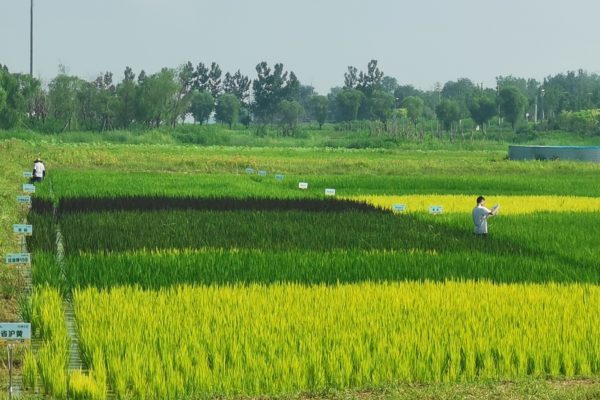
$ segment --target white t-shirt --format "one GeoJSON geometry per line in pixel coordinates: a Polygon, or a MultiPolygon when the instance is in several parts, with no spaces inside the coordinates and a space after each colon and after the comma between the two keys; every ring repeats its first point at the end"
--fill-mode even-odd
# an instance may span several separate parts
{"type": "Polygon", "coordinates": [[[35,162],[34,165],[34,177],[41,178],[43,178],[43,174],[45,170],[45,167],[43,163],[41,162],[35,162]]]}
{"type": "Polygon", "coordinates": [[[474,208],[472,213],[474,225],[474,232],[477,234],[488,234],[488,229],[487,220],[491,212],[492,211],[481,205],[474,208]]]}

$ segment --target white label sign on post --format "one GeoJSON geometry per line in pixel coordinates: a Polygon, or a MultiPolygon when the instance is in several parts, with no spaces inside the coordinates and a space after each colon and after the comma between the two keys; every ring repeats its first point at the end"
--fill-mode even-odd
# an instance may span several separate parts
{"type": "Polygon", "coordinates": [[[407,207],[405,204],[393,204],[392,207],[393,212],[396,213],[402,213],[406,211],[407,207]]]}
{"type": "Polygon", "coordinates": [[[438,215],[443,213],[443,207],[441,206],[430,206],[429,209],[429,213],[433,215],[438,215]]]}
{"type": "Polygon", "coordinates": [[[29,264],[31,261],[31,254],[29,253],[8,253],[5,258],[5,260],[6,264],[10,265],[21,264],[29,264]]]}
{"type": "Polygon", "coordinates": [[[276,180],[279,181],[283,181],[284,179],[284,175],[282,174],[276,174],[275,177],[276,180]]]}
{"type": "Polygon", "coordinates": [[[255,170],[252,168],[246,168],[245,170],[246,174],[254,174],[255,170]]]}
{"type": "Polygon", "coordinates": [[[17,196],[17,198],[16,199],[18,204],[31,204],[31,196],[17,196]]]}
{"type": "Polygon", "coordinates": [[[298,186],[300,188],[298,189],[307,190],[308,188],[308,183],[306,182],[300,182],[298,186]]]}
{"type": "Polygon", "coordinates": [[[258,171],[258,175],[262,177],[265,177],[267,174],[267,172],[263,170],[259,170],[261,171],[258,171]]]}
{"type": "Polygon", "coordinates": [[[36,189],[35,185],[31,184],[23,184],[22,188],[23,192],[30,193],[35,193],[36,189]]]}
{"type": "Polygon", "coordinates": [[[336,190],[331,188],[327,188],[329,189],[325,189],[325,195],[328,196],[335,196],[336,194],[336,190]]]}
{"type": "Polygon", "coordinates": [[[23,177],[28,178],[32,178],[33,176],[33,172],[23,172],[23,177]]]}
{"type": "Polygon", "coordinates": [[[21,235],[30,236],[32,235],[32,231],[33,231],[32,225],[22,224],[14,224],[13,227],[13,233],[21,235]]]}
{"type": "Polygon", "coordinates": [[[6,323],[2,322],[0,325],[0,342],[7,341],[20,341],[31,340],[31,323],[6,323]]]}

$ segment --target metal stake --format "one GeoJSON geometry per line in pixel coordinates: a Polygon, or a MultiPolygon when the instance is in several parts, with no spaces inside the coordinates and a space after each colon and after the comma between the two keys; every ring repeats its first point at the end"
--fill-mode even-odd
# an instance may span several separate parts
{"type": "Polygon", "coordinates": [[[9,374],[9,381],[8,396],[9,400],[13,399],[12,398],[12,351],[13,345],[9,344],[7,348],[8,352],[8,356],[9,374]]]}

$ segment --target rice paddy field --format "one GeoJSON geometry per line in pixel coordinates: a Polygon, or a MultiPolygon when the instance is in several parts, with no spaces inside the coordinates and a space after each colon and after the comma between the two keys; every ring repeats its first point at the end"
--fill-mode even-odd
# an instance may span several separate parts
{"type": "MultiPolygon", "coordinates": [[[[21,352],[19,370],[27,394],[46,394],[54,398],[110,399],[282,398],[331,397],[442,398],[598,398],[600,390],[600,165],[561,161],[510,162],[502,151],[438,151],[215,148],[160,146],[70,145],[12,140],[0,143],[3,166],[2,251],[15,251],[19,244],[10,231],[13,221],[26,219],[35,229],[26,242],[32,258],[33,293],[20,302],[21,316],[32,322],[38,346],[21,352]],[[13,201],[23,182],[22,173],[39,154],[48,166],[48,178],[37,186],[31,210],[20,208],[13,201]],[[490,234],[485,238],[474,237],[470,213],[479,194],[486,195],[488,205],[501,204],[500,214],[490,220],[490,234]],[[84,369],[71,369],[73,334],[84,369]],[[66,309],[73,309],[75,332],[68,332],[66,309]],[[429,214],[430,206],[443,206],[442,215],[429,214]],[[393,212],[394,204],[405,204],[405,212],[393,212]],[[326,188],[336,188],[336,196],[325,196],[326,188]],[[299,182],[308,182],[308,190],[297,189],[299,182]]],[[[3,274],[15,274],[3,264],[3,274]]]]}

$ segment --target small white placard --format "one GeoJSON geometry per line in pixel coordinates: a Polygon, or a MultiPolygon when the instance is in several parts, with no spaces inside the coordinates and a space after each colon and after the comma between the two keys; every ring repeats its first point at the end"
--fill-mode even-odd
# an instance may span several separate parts
{"type": "Polygon", "coordinates": [[[5,256],[5,260],[6,264],[10,265],[21,264],[29,264],[31,261],[31,254],[29,253],[9,253],[5,256]]]}
{"type": "Polygon", "coordinates": [[[31,204],[31,196],[18,196],[16,197],[17,203],[22,204],[31,204]]]}
{"type": "Polygon", "coordinates": [[[308,188],[308,183],[306,182],[300,182],[298,186],[300,188],[298,189],[307,190],[308,188]]]}
{"type": "Polygon", "coordinates": [[[434,215],[438,215],[443,213],[443,206],[430,206],[429,209],[429,213],[434,215]]]}
{"type": "Polygon", "coordinates": [[[284,179],[284,175],[282,174],[276,174],[275,177],[276,180],[279,181],[283,181],[284,179]]]}
{"type": "Polygon", "coordinates": [[[265,177],[267,174],[267,172],[263,170],[259,170],[261,171],[258,171],[258,175],[262,177],[265,177]]]}
{"type": "Polygon", "coordinates": [[[406,211],[407,207],[405,204],[393,204],[392,207],[393,212],[396,213],[402,213],[406,211]]]}
{"type": "Polygon", "coordinates": [[[331,188],[327,188],[329,189],[325,189],[325,195],[328,196],[335,196],[336,194],[336,190],[331,188]]]}
{"type": "Polygon", "coordinates": [[[18,341],[31,340],[31,324],[22,322],[18,323],[5,323],[1,322],[0,325],[0,342],[7,341],[18,341]]]}
{"type": "Polygon", "coordinates": [[[23,172],[23,177],[28,178],[32,178],[33,176],[33,172],[23,172]]]}
{"type": "Polygon", "coordinates": [[[32,235],[32,225],[22,224],[14,224],[13,227],[13,233],[21,235],[30,236],[32,235]]]}
{"type": "Polygon", "coordinates": [[[23,184],[22,188],[23,192],[30,193],[35,193],[36,189],[35,185],[31,184],[23,184]]]}
{"type": "Polygon", "coordinates": [[[252,168],[246,168],[245,170],[246,174],[254,174],[255,172],[256,171],[252,168]]]}

